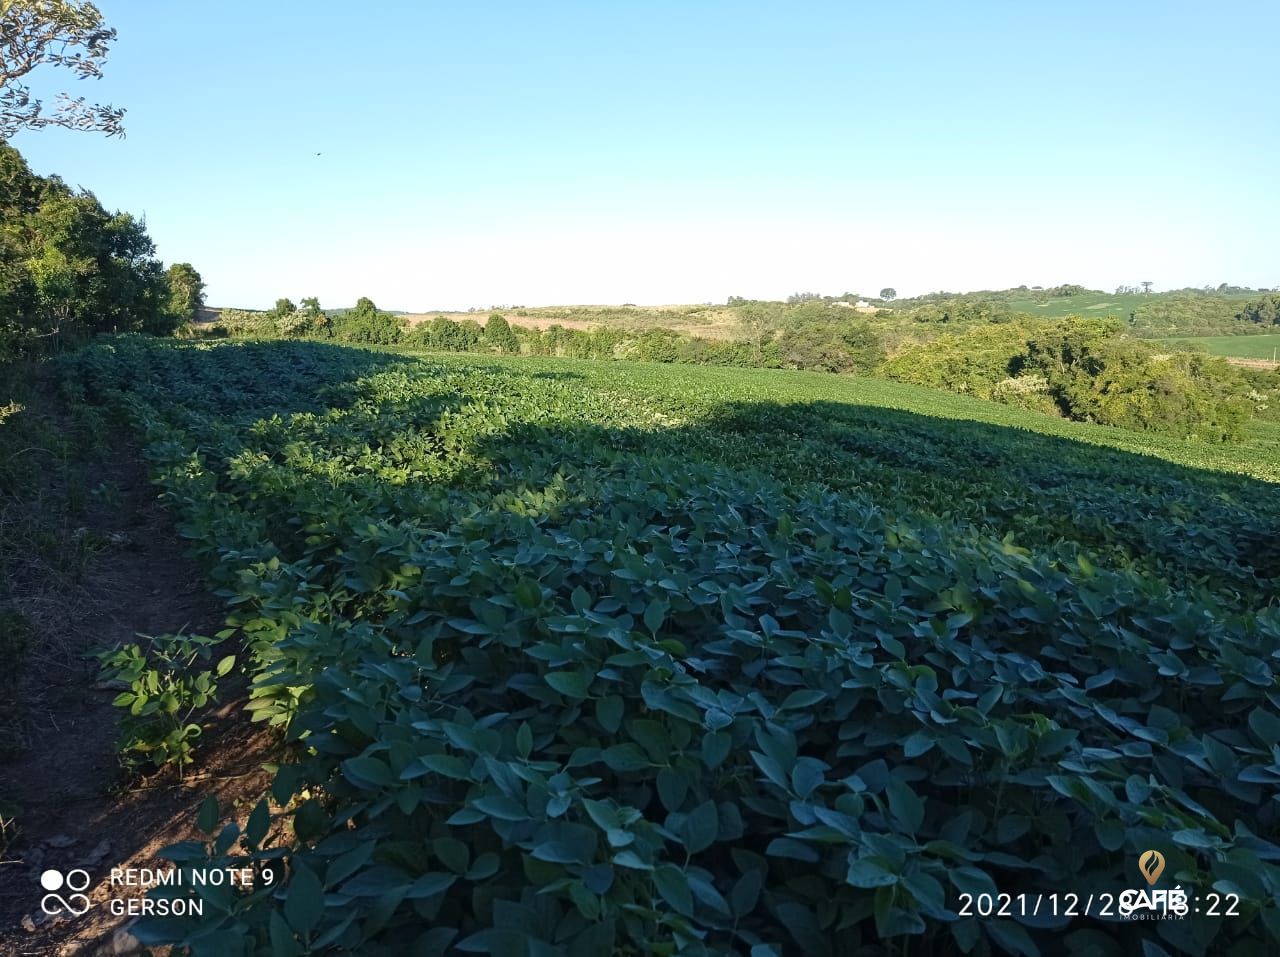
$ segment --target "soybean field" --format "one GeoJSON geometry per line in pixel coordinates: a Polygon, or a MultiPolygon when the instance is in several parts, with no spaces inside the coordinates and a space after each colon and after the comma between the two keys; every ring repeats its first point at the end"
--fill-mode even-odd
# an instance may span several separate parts
{"type": "Polygon", "coordinates": [[[221,641],[250,672],[252,713],[289,743],[269,796],[247,815],[209,803],[199,821],[209,839],[170,849],[176,861],[281,868],[282,880],[239,890],[166,886],[153,894],[204,896],[203,916],[139,924],[142,940],[245,954],[751,954],[1270,954],[1280,926],[1280,426],[1258,421],[1240,446],[1211,446],[1086,425],[898,383],[786,371],[403,354],[297,342],[189,344],[120,336],[55,361],[67,398],[101,406],[139,431],[161,492],[228,609],[221,641]],[[1146,887],[1136,861],[1151,848],[1166,859],[1164,885],[1221,899],[1216,913],[1162,921],[1123,920],[1113,903],[1125,889],[1146,887]],[[1078,894],[1075,911],[1017,905],[1053,895],[1078,894]],[[974,903],[1013,900],[992,914],[974,903]]]}

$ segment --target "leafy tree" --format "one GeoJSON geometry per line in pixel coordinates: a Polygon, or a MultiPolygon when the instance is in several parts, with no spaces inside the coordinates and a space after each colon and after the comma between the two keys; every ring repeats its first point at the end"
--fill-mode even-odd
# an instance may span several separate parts
{"type": "Polygon", "coordinates": [[[826,313],[832,311],[821,307],[812,311],[799,310],[783,330],[775,343],[783,367],[869,375],[885,358],[883,346],[877,333],[865,322],[827,318],[826,313]]]}
{"type": "Polygon", "coordinates": [[[630,343],[624,357],[656,362],[678,362],[683,358],[681,348],[682,343],[679,334],[669,329],[650,329],[642,332],[630,343]]]}
{"type": "Polygon", "coordinates": [[[505,354],[515,354],[519,352],[519,341],[505,317],[497,313],[490,315],[484,328],[484,338],[487,345],[495,351],[505,354]]]}
{"type": "Polygon", "coordinates": [[[326,336],[331,334],[331,325],[328,317],[324,312],[317,297],[307,297],[300,300],[300,307],[296,315],[300,327],[305,333],[313,335],[326,336]]]}
{"type": "Polygon", "coordinates": [[[175,263],[165,272],[169,288],[169,312],[180,324],[194,321],[205,301],[204,291],[205,286],[200,275],[190,263],[175,263]]]}
{"type": "Polygon", "coordinates": [[[1280,325],[1280,295],[1271,294],[1249,302],[1242,308],[1238,315],[1240,320],[1266,325],[1280,325]]]}
{"type": "Polygon", "coordinates": [[[297,312],[297,307],[289,298],[280,298],[276,300],[275,305],[272,311],[275,316],[279,318],[284,318],[292,315],[297,312]]]}
{"type": "Polygon", "coordinates": [[[405,332],[404,324],[399,318],[389,313],[380,311],[369,297],[361,297],[354,308],[330,320],[332,335],[344,341],[386,345],[395,344],[403,339],[405,332]]]}
{"type": "Polygon", "coordinates": [[[1076,420],[1211,441],[1236,441],[1251,411],[1247,388],[1239,374],[1219,358],[1158,351],[1149,344],[1123,336],[1119,320],[1070,318],[1055,322],[1029,320],[997,325],[981,325],[903,350],[882,366],[881,374],[893,379],[965,393],[1076,420]]]}
{"type": "Polygon", "coordinates": [[[891,287],[886,287],[880,291],[879,298],[885,301],[891,301],[897,298],[896,290],[891,287]]]}
{"type": "Polygon", "coordinates": [[[123,109],[85,102],[84,98],[59,94],[57,106],[49,112],[25,82],[29,74],[45,65],[69,69],[77,78],[100,78],[110,43],[115,39],[116,30],[106,27],[96,6],[79,0],[0,0],[0,140],[6,140],[20,130],[56,126],[74,130],[100,131],[109,136],[123,136],[123,109]]]}
{"type": "Polygon", "coordinates": [[[78,339],[97,331],[126,331],[171,332],[175,324],[169,313],[169,288],[144,225],[127,213],[108,213],[90,192],[70,190],[58,177],[41,177],[32,173],[16,149],[0,144],[0,246],[0,305],[3,309],[3,352],[10,354],[41,337],[78,339]]]}
{"type": "Polygon", "coordinates": [[[772,338],[776,331],[779,315],[777,311],[766,304],[753,302],[738,306],[739,320],[748,332],[748,339],[758,356],[761,353],[767,341],[772,338]]]}
{"type": "Polygon", "coordinates": [[[1045,290],[1045,295],[1049,298],[1067,298],[1086,294],[1090,291],[1078,284],[1064,284],[1045,290]]]}

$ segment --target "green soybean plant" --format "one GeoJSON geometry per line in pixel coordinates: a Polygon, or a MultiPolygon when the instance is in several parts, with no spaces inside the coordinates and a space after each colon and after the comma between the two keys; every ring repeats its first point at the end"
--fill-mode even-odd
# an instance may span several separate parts
{"type": "Polygon", "coordinates": [[[221,643],[218,639],[180,633],[148,637],[146,647],[136,642],[97,653],[102,664],[100,680],[125,686],[112,703],[126,710],[120,721],[121,740],[119,750],[126,767],[136,767],[148,762],[158,769],[175,764],[180,772],[192,762],[195,742],[202,732],[201,725],[191,718],[217,697],[218,683],[235,665],[235,655],[227,655],[213,663],[214,648],[221,643]]]}

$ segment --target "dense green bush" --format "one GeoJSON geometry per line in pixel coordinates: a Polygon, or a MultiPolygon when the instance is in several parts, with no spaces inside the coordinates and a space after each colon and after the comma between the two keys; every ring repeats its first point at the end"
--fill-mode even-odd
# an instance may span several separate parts
{"type": "Polygon", "coordinates": [[[1270,421],[1280,421],[1280,368],[1268,369],[1245,367],[1238,367],[1235,371],[1246,382],[1247,388],[1245,398],[1252,404],[1255,417],[1270,421]]]}
{"type": "Polygon", "coordinates": [[[883,365],[880,373],[890,378],[993,399],[1036,411],[1053,412],[1072,419],[1211,441],[1236,441],[1257,405],[1244,378],[1221,358],[1184,353],[1160,354],[1154,345],[1125,338],[1119,321],[1070,319],[1062,321],[983,326],[903,350],[883,365]]]}
{"type": "Polygon", "coordinates": [[[1153,338],[1181,335],[1198,336],[1241,333],[1253,331],[1250,321],[1241,315],[1241,299],[1237,296],[1225,296],[1193,291],[1183,293],[1153,297],[1151,301],[1142,303],[1134,310],[1131,327],[1136,335],[1153,338]]]}
{"type": "Polygon", "coordinates": [[[378,310],[372,301],[366,297],[361,297],[354,308],[330,317],[328,335],[341,341],[354,343],[380,345],[394,345],[403,341],[406,331],[404,322],[395,315],[378,310]]]}
{"type": "Polygon", "coordinates": [[[845,373],[870,374],[885,358],[883,346],[875,330],[863,320],[845,317],[837,319],[799,319],[786,326],[773,344],[783,367],[845,373]]]}
{"type": "Polygon", "coordinates": [[[908,347],[884,363],[879,372],[889,378],[990,399],[998,384],[1018,373],[1018,361],[1025,353],[1031,326],[1026,324],[980,326],[960,333],[949,333],[933,341],[908,347]]]}
{"type": "Polygon", "coordinates": [[[661,362],[675,362],[682,361],[682,337],[670,330],[662,329],[654,329],[639,334],[630,339],[620,353],[619,358],[661,362]]]}
{"type": "Polygon", "coordinates": [[[1020,368],[1046,377],[1048,392],[1064,415],[1074,419],[1212,441],[1237,441],[1252,410],[1243,379],[1221,358],[1183,353],[1158,354],[1151,345],[1117,337],[1115,324],[1093,320],[1066,322],[1030,339],[1020,368]]]}
{"type": "Polygon", "coordinates": [[[216,321],[200,328],[199,332],[202,337],[217,338],[227,337],[259,339],[282,338],[295,338],[306,334],[325,335],[325,322],[318,322],[308,331],[308,325],[297,311],[281,315],[278,311],[258,311],[229,308],[221,310],[216,321]]]}
{"type": "Polygon", "coordinates": [[[162,264],[155,258],[155,247],[142,222],[126,213],[107,211],[90,191],[72,190],[59,177],[34,175],[17,149],[0,142],[0,361],[24,351],[78,343],[99,332],[138,331],[168,336],[189,318],[184,297],[174,298],[162,264]]]}
{"type": "Polygon", "coordinates": [[[1266,295],[1246,304],[1240,311],[1238,316],[1241,320],[1266,326],[1280,325],[1280,295],[1266,295]]]}
{"type": "Polygon", "coordinates": [[[1012,311],[1006,304],[996,301],[956,297],[923,303],[901,314],[913,322],[952,324],[998,323],[1013,321],[1014,315],[1012,311]]]}
{"type": "Polygon", "coordinates": [[[430,321],[418,324],[406,334],[404,340],[406,344],[434,351],[454,352],[477,351],[483,338],[483,328],[473,320],[457,322],[439,316],[430,321]]]}

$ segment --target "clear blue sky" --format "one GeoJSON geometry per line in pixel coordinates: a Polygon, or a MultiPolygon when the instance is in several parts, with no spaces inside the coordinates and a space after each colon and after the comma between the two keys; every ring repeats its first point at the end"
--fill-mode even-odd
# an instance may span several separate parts
{"type": "Polygon", "coordinates": [[[729,295],[779,297],[795,291],[901,293],[1076,282],[1108,289],[1120,283],[1280,285],[1280,72],[1280,3],[1268,2],[883,3],[743,2],[385,2],[367,7],[337,2],[97,0],[119,37],[100,82],[57,81],[77,93],[126,108],[127,140],[49,130],[14,137],[35,169],[93,189],[105,205],[143,213],[165,261],[191,261],[207,279],[209,304],[258,307],[314,294],[333,307],[367,294],[384,308],[415,309],[543,303],[720,301],[729,295]]]}

